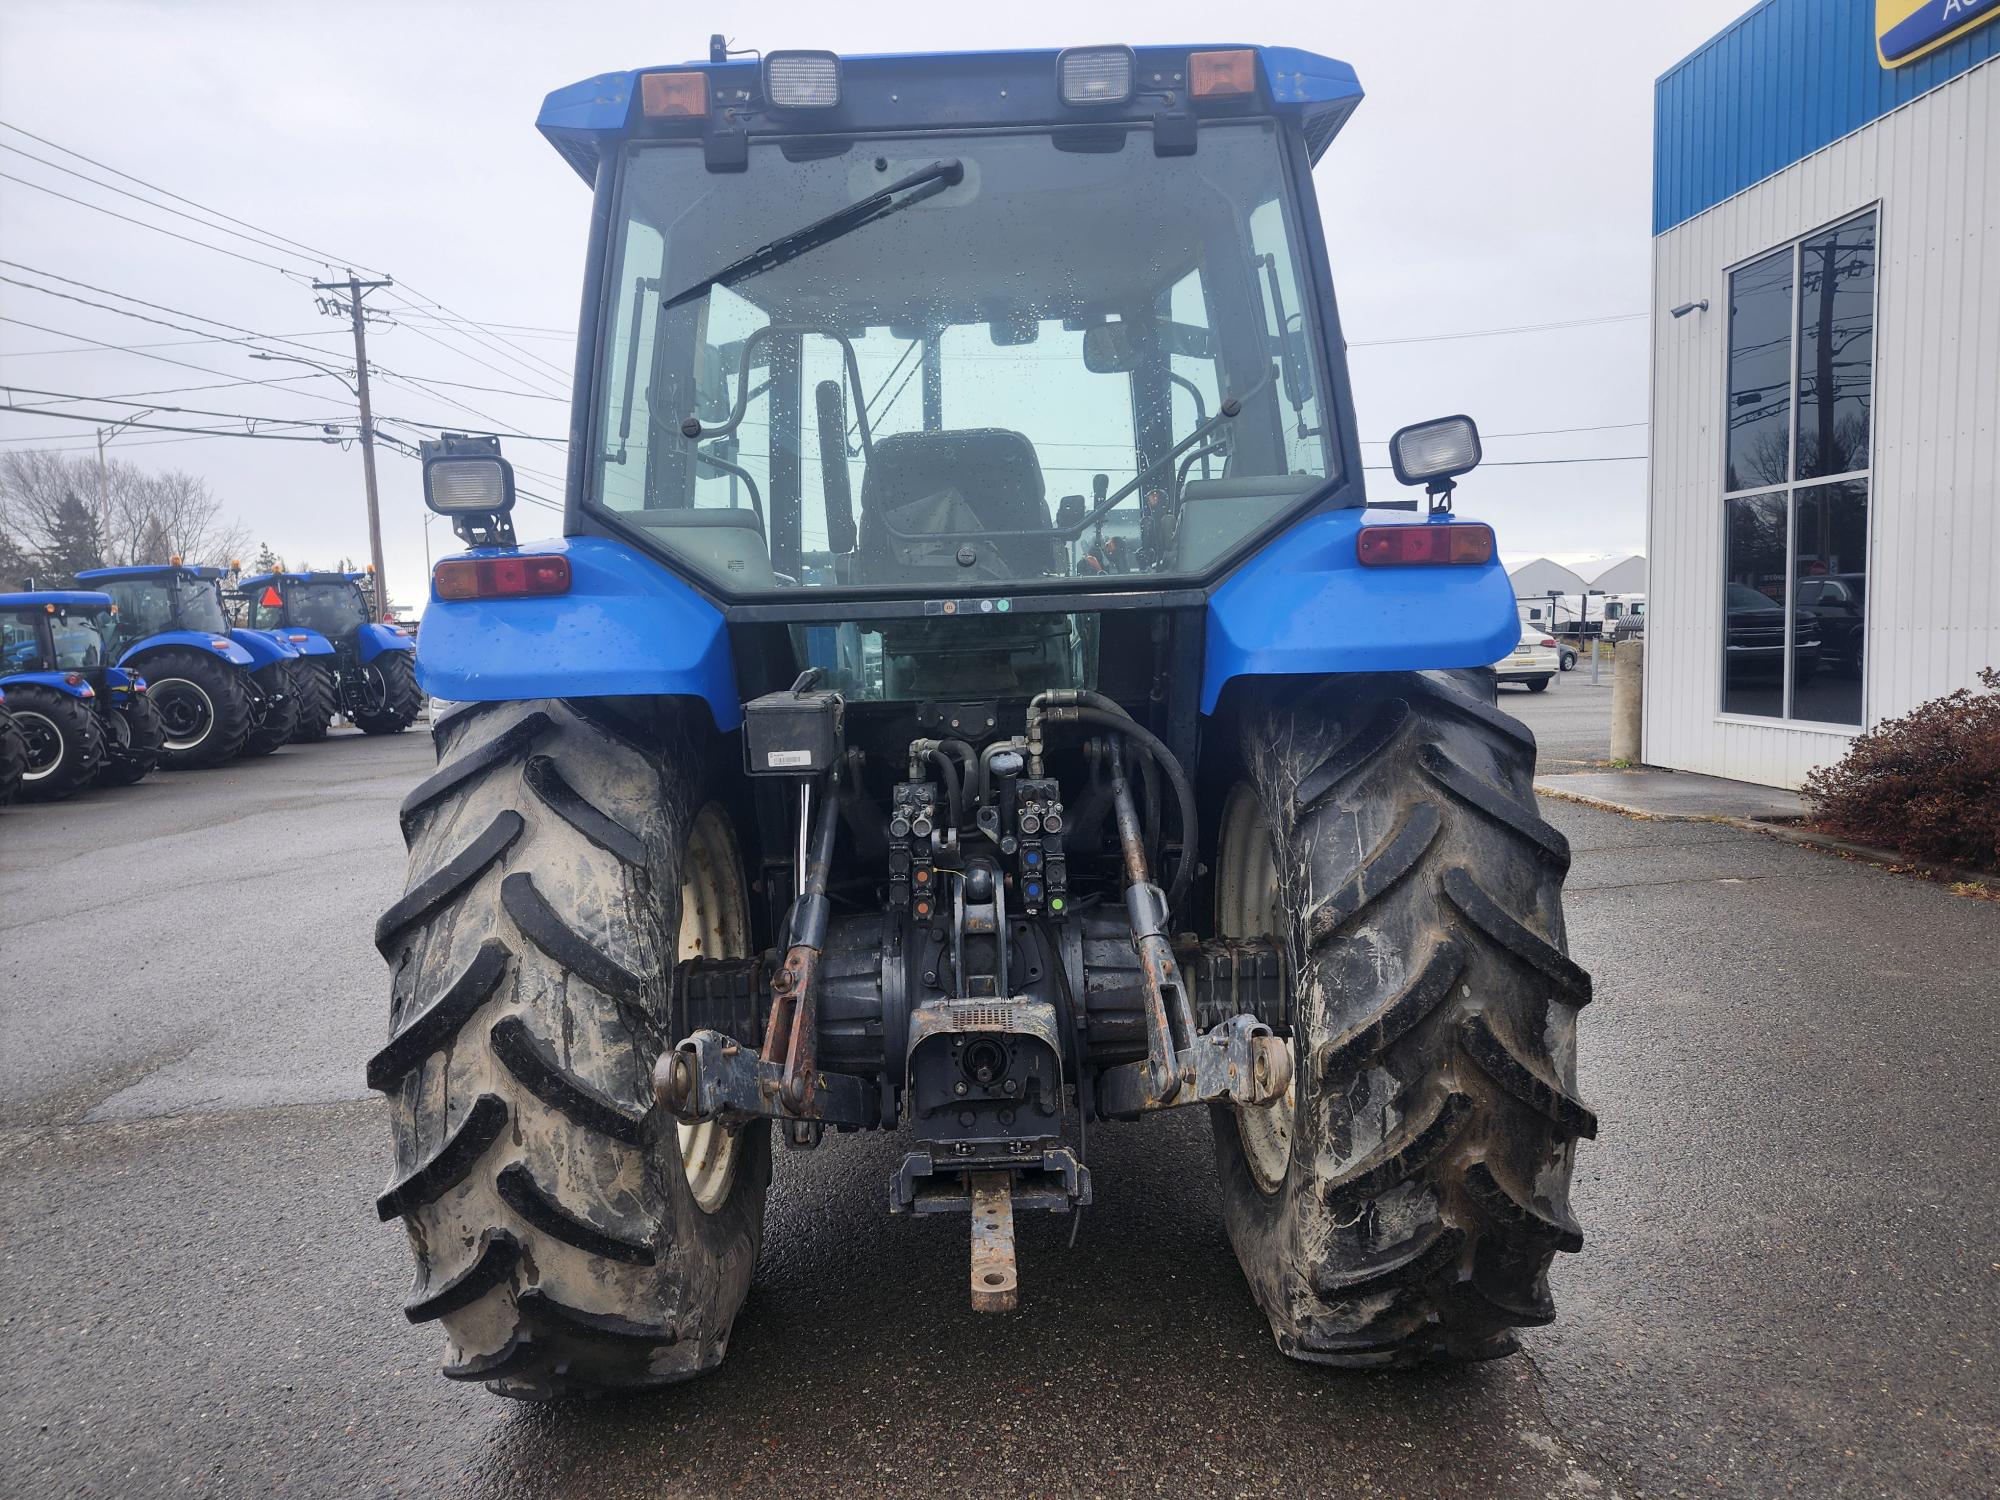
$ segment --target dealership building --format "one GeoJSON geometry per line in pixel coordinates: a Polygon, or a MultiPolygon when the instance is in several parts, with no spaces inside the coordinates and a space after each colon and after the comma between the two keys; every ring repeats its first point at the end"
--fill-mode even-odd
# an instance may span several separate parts
{"type": "Polygon", "coordinates": [[[1650,564],[1643,756],[1651,764],[1788,787],[1844,754],[1856,733],[1976,680],[2000,653],[2000,0],[1766,0],[1660,78],[1656,86],[1648,556],[1650,564]]]}

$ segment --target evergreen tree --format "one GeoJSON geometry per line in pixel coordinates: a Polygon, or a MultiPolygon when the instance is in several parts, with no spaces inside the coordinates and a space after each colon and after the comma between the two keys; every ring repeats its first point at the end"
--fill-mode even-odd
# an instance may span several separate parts
{"type": "Polygon", "coordinates": [[[78,572],[103,566],[103,536],[97,516],[74,492],[68,492],[61,500],[41,551],[39,582],[45,587],[60,588],[74,585],[78,572]]]}

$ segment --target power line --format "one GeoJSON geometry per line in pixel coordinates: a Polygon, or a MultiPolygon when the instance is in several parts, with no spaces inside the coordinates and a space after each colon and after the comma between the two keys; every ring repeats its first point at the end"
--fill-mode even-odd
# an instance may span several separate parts
{"type": "Polygon", "coordinates": [[[1426,334],[1379,339],[1347,341],[1348,349],[1477,338],[1587,327],[1646,318],[1650,314],[1642,311],[1629,313],[1502,327],[1426,334]]]}
{"type": "MultiPolygon", "coordinates": [[[[220,341],[259,347],[250,340],[292,343],[296,347],[307,348],[320,355],[327,352],[315,346],[259,333],[217,319],[171,307],[1,258],[0,264],[27,271],[31,274],[81,287],[143,306],[231,329],[248,338],[228,338],[220,341]]],[[[196,329],[44,287],[10,277],[0,276],[0,282],[16,285],[45,295],[75,302],[126,317],[189,333],[199,333],[196,329]]]]}
{"type": "Polygon", "coordinates": [[[293,272],[285,267],[196,239],[63,193],[12,174],[0,172],[0,179],[12,181],[71,203],[229,257],[283,274],[304,274],[293,272]]]}
{"type": "Polygon", "coordinates": [[[228,214],[112,166],[6,121],[0,121],[0,127],[9,130],[131,182],[141,185],[156,193],[199,209],[213,216],[293,246],[318,259],[324,264],[348,263],[347,258],[332,256],[328,253],[228,214]]]}
{"type": "MultiPolygon", "coordinates": [[[[208,337],[116,346],[123,351],[136,351],[166,347],[184,347],[201,344],[234,341],[223,337],[213,335],[208,337]]],[[[90,347],[79,345],[36,350],[6,351],[0,355],[5,358],[18,358],[93,352],[90,347]]],[[[267,337],[289,341],[312,337],[346,336],[346,329],[307,330],[293,335],[271,335],[267,337]]]]}
{"type": "MultiPolygon", "coordinates": [[[[192,433],[212,437],[231,437],[266,440],[328,443],[342,441],[339,437],[332,435],[309,437],[303,435],[193,428],[121,418],[121,426],[177,433],[192,433]]],[[[6,403],[0,405],[0,411],[22,412],[87,423],[104,422],[102,415],[59,412],[43,408],[6,403]]],[[[277,426],[331,426],[317,421],[300,421],[258,418],[245,418],[251,421],[268,421],[277,426]]]]}
{"type": "MultiPolygon", "coordinates": [[[[436,385],[505,395],[525,399],[558,402],[568,404],[571,398],[567,395],[550,395],[511,388],[492,387],[464,382],[451,381],[432,376],[421,377],[427,385],[436,385]]],[[[399,371],[391,371],[377,362],[372,365],[377,374],[385,378],[401,375],[399,371]]],[[[401,377],[407,379],[413,379],[417,377],[401,377]]]]}

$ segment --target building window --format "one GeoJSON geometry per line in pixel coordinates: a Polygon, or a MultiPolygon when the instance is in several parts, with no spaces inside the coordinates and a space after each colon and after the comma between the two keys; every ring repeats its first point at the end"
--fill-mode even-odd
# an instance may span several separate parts
{"type": "Polygon", "coordinates": [[[1731,273],[1725,456],[1722,710],[1728,713],[1857,727],[1862,722],[1877,216],[1872,211],[1761,257],[1731,273]]]}

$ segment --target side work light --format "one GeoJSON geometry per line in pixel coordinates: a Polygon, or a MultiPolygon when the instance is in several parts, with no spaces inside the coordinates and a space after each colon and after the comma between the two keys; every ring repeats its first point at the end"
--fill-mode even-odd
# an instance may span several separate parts
{"type": "Polygon", "coordinates": [[[789,109],[831,109],[839,106],[841,95],[839,61],[834,53],[820,51],[778,51],[767,54],[763,63],[764,98],[773,107],[789,109]]]}
{"type": "Polygon", "coordinates": [[[1404,485],[1424,484],[1436,488],[1474,469],[1481,461],[1482,451],[1476,425],[1469,416],[1457,415],[1406,426],[1392,435],[1389,452],[1396,477],[1404,485]]]}
{"type": "Polygon", "coordinates": [[[423,443],[423,478],[426,506],[445,516],[502,515],[510,512],[516,502],[512,466],[499,455],[497,439],[445,434],[439,441],[423,443]]]}
{"type": "Polygon", "coordinates": [[[1131,48],[1122,46],[1066,49],[1057,56],[1059,96],[1063,104],[1073,106],[1123,104],[1132,98],[1136,73],[1136,58],[1131,48]]]}

